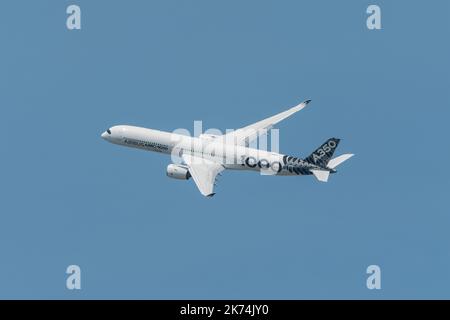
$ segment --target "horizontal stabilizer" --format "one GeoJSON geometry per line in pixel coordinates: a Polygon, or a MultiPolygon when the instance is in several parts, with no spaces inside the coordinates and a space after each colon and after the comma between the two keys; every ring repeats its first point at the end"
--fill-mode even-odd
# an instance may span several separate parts
{"type": "Polygon", "coordinates": [[[355,154],[344,154],[330,160],[327,165],[328,168],[333,169],[335,168],[342,163],[347,160],[351,158],[355,154]]]}
{"type": "Polygon", "coordinates": [[[318,180],[322,182],[327,182],[329,177],[330,171],[320,170],[311,170],[311,171],[317,179],[318,180]]]}

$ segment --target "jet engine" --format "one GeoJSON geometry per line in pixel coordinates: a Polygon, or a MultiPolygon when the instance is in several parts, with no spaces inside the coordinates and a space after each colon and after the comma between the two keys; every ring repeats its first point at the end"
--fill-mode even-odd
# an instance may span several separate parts
{"type": "Polygon", "coordinates": [[[173,164],[168,164],[166,172],[168,177],[176,179],[184,180],[188,180],[191,176],[187,167],[185,166],[173,164]]]}

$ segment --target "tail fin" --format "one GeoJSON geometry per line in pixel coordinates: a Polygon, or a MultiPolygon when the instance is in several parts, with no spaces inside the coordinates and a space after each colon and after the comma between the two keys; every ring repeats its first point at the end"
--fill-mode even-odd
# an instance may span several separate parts
{"type": "Polygon", "coordinates": [[[333,155],[335,150],[337,147],[340,141],[340,139],[334,138],[330,138],[317,149],[310,155],[306,158],[305,159],[307,162],[312,163],[321,167],[326,168],[328,163],[333,155]]]}

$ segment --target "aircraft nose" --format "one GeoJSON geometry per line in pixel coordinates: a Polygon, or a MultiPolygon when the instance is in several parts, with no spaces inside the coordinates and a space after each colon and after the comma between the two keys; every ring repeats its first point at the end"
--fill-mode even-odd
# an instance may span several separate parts
{"type": "Polygon", "coordinates": [[[108,135],[106,131],[102,133],[101,136],[103,139],[106,139],[108,135]]]}

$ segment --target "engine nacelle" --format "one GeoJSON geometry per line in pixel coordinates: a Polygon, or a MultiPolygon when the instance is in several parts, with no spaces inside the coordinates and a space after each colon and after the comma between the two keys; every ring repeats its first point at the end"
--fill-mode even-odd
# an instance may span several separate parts
{"type": "Polygon", "coordinates": [[[187,167],[180,165],[172,164],[168,164],[166,172],[168,177],[176,179],[184,180],[188,180],[191,176],[187,167]]]}

